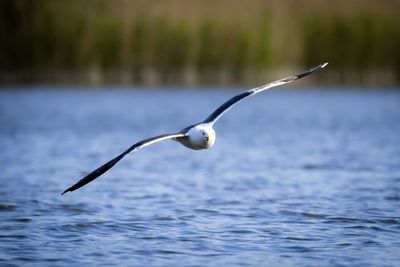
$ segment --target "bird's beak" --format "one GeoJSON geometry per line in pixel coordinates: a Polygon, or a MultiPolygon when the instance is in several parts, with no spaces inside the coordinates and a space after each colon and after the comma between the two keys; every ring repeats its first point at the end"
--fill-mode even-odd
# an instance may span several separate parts
{"type": "Polygon", "coordinates": [[[206,138],[205,136],[205,139],[207,142],[208,143],[210,139],[208,135],[206,138]]]}

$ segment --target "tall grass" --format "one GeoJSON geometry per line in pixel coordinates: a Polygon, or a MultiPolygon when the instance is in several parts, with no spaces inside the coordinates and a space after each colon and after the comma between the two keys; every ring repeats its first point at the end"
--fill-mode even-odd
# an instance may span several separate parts
{"type": "Polygon", "coordinates": [[[18,78],[26,76],[57,77],[57,73],[70,74],[81,73],[70,77],[78,82],[90,83],[90,72],[101,78],[95,81],[121,83],[128,77],[128,83],[196,84],[201,83],[219,84],[256,83],[264,81],[266,72],[278,78],[278,73],[287,69],[307,67],[326,61],[331,63],[330,69],[339,76],[324,77],[329,81],[337,83],[372,83],[395,84],[400,81],[400,20],[394,9],[400,7],[399,1],[336,1],[325,6],[314,0],[294,1],[236,1],[172,1],[116,1],[94,0],[85,1],[21,0],[2,0],[0,4],[0,14],[2,22],[0,26],[0,82],[18,82],[18,78]],[[376,74],[385,74],[383,79],[370,79],[376,74]]]}
{"type": "Polygon", "coordinates": [[[326,57],[336,67],[341,66],[355,70],[362,70],[370,68],[381,68],[398,69],[400,61],[400,33],[399,28],[393,18],[365,16],[366,15],[356,15],[350,19],[336,15],[329,16],[328,18],[321,18],[321,16],[315,15],[304,20],[303,35],[304,59],[305,63],[309,64],[320,58],[326,57]]]}

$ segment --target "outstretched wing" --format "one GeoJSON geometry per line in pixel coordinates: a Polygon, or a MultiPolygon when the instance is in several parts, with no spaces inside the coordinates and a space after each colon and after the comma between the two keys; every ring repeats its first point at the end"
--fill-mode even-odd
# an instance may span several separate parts
{"type": "Polygon", "coordinates": [[[313,68],[303,73],[295,75],[275,81],[246,91],[233,97],[226,102],[218,108],[204,121],[201,123],[208,123],[213,124],[227,111],[234,105],[245,98],[273,87],[279,86],[288,83],[292,82],[296,80],[307,76],[314,72],[319,70],[325,67],[329,63],[324,63],[313,68]]]}
{"type": "Polygon", "coordinates": [[[111,168],[124,157],[129,153],[133,151],[139,150],[141,148],[157,142],[165,140],[172,139],[185,136],[185,133],[178,133],[176,134],[166,134],[157,136],[143,140],[133,145],[125,151],[116,157],[101,166],[90,173],[80,180],[75,184],[64,191],[62,195],[67,192],[71,192],[83,186],[97,178],[103,174],[111,168]]]}

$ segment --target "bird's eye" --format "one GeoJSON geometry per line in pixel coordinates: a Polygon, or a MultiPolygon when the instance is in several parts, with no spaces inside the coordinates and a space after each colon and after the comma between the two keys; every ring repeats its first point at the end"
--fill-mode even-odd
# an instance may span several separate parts
{"type": "Polygon", "coordinates": [[[202,135],[204,136],[205,134],[203,131],[202,135]]]}

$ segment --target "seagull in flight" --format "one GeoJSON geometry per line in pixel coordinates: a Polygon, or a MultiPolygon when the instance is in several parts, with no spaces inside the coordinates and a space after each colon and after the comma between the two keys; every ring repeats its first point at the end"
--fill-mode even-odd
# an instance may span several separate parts
{"type": "Polygon", "coordinates": [[[216,135],[213,126],[223,114],[240,101],[246,98],[271,88],[289,83],[307,76],[327,66],[328,63],[324,63],[300,74],[295,75],[278,80],[243,92],[233,97],[220,106],[203,121],[185,128],[178,132],[177,133],[160,135],[143,140],[134,144],[122,153],[88,174],[76,183],[65,190],[62,194],[76,190],[89,183],[97,178],[106,172],[129,153],[134,152],[146,146],[165,140],[174,140],[191,149],[198,150],[211,148],[215,144],[216,135]]]}

